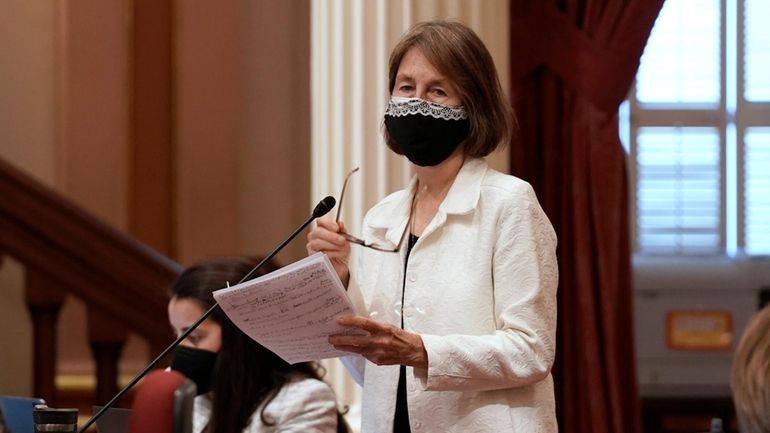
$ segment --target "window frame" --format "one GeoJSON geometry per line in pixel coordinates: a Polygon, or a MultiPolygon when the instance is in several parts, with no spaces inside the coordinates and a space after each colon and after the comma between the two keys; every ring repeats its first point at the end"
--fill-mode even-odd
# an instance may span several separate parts
{"type": "Polygon", "coordinates": [[[746,0],[720,0],[720,26],[719,47],[720,51],[719,100],[718,104],[644,103],[637,100],[637,86],[635,81],[630,90],[628,100],[628,166],[630,195],[631,241],[634,256],[650,258],[659,257],[666,259],[700,257],[696,255],[678,252],[670,253],[646,253],[641,251],[637,199],[638,169],[637,163],[638,149],[637,137],[640,128],[651,127],[713,127],[719,131],[720,184],[719,191],[720,210],[718,217],[719,253],[699,256],[715,259],[746,256],[746,218],[745,134],[748,129],[754,127],[770,127],[770,102],[753,102],[745,99],[745,33],[744,24],[746,0]],[[735,94],[730,95],[727,90],[735,87],[735,94]]]}

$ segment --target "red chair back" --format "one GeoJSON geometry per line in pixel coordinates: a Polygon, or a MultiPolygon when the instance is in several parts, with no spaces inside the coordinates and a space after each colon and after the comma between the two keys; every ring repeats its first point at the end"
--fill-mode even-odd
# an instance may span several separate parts
{"type": "Polygon", "coordinates": [[[131,417],[129,425],[129,433],[190,433],[192,425],[192,406],[195,395],[195,385],[178,372],[157,370],[146,376],[141,383],[133,402],[131,417]]]}

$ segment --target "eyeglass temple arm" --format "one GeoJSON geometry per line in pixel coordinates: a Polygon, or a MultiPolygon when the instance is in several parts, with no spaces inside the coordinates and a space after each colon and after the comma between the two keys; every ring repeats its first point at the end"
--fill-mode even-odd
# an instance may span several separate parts
{"type": "Polygon", "coordinates": [[[340,197],[338,204],[335,220],[335,222],[339,222],[340,215],[342,207],[344,196],[349,179],[351,175],[359,170],[359,167],[355,167],[346,175],[341,192],[340,197]]]}

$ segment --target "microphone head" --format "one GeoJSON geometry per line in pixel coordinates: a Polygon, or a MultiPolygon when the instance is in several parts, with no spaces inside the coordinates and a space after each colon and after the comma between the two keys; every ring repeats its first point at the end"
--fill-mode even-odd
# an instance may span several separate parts
{"type": "Polygon", "coordinates": [[[327,196],[318,203],[314,209],[312,213],[313,218],[319,218],[327,213],[335,206],[336,202],[335,198],[331,196],[327,196]]]}

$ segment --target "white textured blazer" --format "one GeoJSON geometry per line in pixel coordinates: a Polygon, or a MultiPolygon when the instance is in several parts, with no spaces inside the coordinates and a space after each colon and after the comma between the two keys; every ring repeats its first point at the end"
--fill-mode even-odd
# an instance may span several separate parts
{"type": "MultiPolygon", "coordinates": [[[[405,280],[403,299],[404,329],[421,335],[428,357],[428,369],[407,368],[407,395],[410,424],[413,432],[488,432],[533,433],[557,431],[552,377],[550,373],[555,351],[557,270],[555,233],[529,184],[517,178],[494,171],[481,159],[469,159],[464,164],[435,216],[423,232],[410,254],[404,279],[405,247],[398,253],[389,253],[353,246],[359,252],[348,289],[359,314],[397,326],[401,324],[402,284],[405,280]]],[[[356,380],[363,383],[362,433],[392,433],[399,370],[399,366],[378,366],[357,355],[343,360],[356,380]]],[[[364,220],[362,235],[366,241],[393,247],[398,244],[406,227],[416,178],[408,188],[390,195],[371,209],[364,220]]]]}
{"type": "MultiPolygon", "coordinates": [[[[265,408],[265,418],[275,423],[272,427],[263,424],[260,417],[262,406],[253,414],[250,424],[242,433],[266,433],[271,432],[294,433],[337,433],[337,408],[335,395],[331,388],[325,383],[317,379],[308,378],[288,382],[265,408]]],[[[211,402],[208,396],[202,395],[194,398],[193,421],[193,433],[201,433],[207,424],[211,413],[211,402]]]]}

